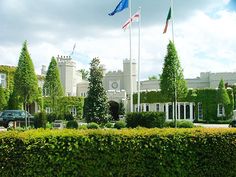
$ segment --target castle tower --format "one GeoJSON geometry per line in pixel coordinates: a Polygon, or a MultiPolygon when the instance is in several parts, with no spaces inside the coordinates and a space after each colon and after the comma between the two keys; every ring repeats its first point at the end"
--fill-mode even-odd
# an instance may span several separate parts
{"type": "Polygon", "coordinates": [[[70,56],[59,56],[58,54],[57,58],[58,66],[60,74],[60,78],[63,86],[65,95],[68,96],[76,96],[76,86],[78,82],[82,81],[82,74],[77,71],[76,70],[76,64],[72,59],[70,56]]]}
{"type": "Polygon", "coordinates": [[[131,92],[131,87],[130,83],[132,83],[133,92],[133,93],[137,92],[137,81],[136,68],[136,64],[134,60],[132,62],[132,82],[130,81],[130,62],[131,64],[130,60],[126,59],[123,62],[123,70],[124,86],[124,90],[126,90],[127,94],[130,94],[131,92]]]}

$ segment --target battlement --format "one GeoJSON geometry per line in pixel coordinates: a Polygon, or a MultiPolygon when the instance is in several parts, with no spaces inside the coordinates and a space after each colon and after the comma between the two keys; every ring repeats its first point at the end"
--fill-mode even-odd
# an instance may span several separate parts
{"type": "Polygon", "coordinates": [[[119,70],[117,71],[110,71],[106,73],[106,76],[110,76],[113,75],[111,76],[118,75],[122,75],[123,73],[123,71],[119,70]]]}
{"type": "Polygon", "coordinates": [[[75,66],[75,62],[72,60],[71,56],[59,56],[58,54],[57,59],[58,64],[63,65],[63,64],[66,65],[71,65],[75,66]]]}

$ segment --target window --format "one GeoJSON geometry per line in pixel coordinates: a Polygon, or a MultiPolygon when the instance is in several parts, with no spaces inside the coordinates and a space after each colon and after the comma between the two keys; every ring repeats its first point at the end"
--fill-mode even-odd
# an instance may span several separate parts
{"type": "Polygon", "coordinates": [[[46,107],[45,111],[46,109],[46,113],[49,113],[47,114],[51,113],[51,108],[50,107],[46,107]]]}
{"type": "Polygon", "coordinates": [[[2,73],[0,73],[0,85],[5,88],[6,86],[6,74],[2,73]]]}
{"type": "Polygon", "coordinates": [[[218,113],[217,113],[219,118],[220,117],[221,117],[225,115],[224,111],[224,107],[223,104],[218,104],[218,113]]]}
{"type": "Polygon", "coordinates": [[[156,104],[156,111],[159,112],[160,112],[160,104],[156,104]]]}
{"type": "Polygon", "coordinates": [[[201,118],[199,119],[203,118],[203,114],[202,103],[198,103],[198,118],[201,118]]]}
{"type": "Polygon", "coordinates": [[[186,119],[190,119],[190,105],[186,105],[186,119]]]}
{"type": "Polygon", "coordinates": [[[146,112],[149,112],[149,106],[150,105],[146,104],[146,112]]]}
{"type": "Polygon", "coordinates": [[[168,105],[169,119],[173,119],[173,108],[172,104],[170,104],[168,105]]]}
{"type": "Polygon", "coordinates": [[[184,105],[180,105],[180,119],[184,119],[184,105]]]}
{"type": "Polygon", "coordinates": [[[71,112],[72,116],[76,116],[77,114],[77,110],[75,106],[74,105],[71,109],[71,112]]]}

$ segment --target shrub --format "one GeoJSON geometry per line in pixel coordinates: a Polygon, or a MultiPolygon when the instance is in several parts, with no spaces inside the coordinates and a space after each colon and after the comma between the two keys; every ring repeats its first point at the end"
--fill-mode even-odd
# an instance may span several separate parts
{"type": "Polygon", "coordinates": [[[83,130],[88,129],[87,126],[88,125],[80,125],[79,124],[78,129],[83,130]]]}
{"type": "Polygon", "coordinates": [[[46,128],[47,120],[46,113],[45,112],[41,112],[34,115],[34,127],[37,128],[46,128]]]}
{"type": "Polygon", "coordinates": [[[162,112],[140,112],[142,113],[134,112],[136,113],[131,113],[127,114],[126,118],[127,126],[128,127],[134,128],[138,126],[149,128],[159,127],[160,128],[164,127],[165,118],[165,114],[162,112]]]}
{"type": "MultiPolygon", "coordinates": [[[[191,121],[181,120],[182,121],[177,121],[177,128],[193,128],[194,126],[194,125],[191,121]]],[[[174,121],[167,121],[169,122],[165,122],[164,127],[170,128],[174,128],[175,126],[175,125],[174,121]]]]}
{"type": "Polygon", "coordinates": [[[114,124],[110,122],[109,122],[105,124],[105,127],[108,128],[113,128],[114,126],[114,124]]]}
{"type": "Polygon", "coordinates": [[[125,128],[126,127],[126,123],[123,121],[122,120],[115,122],[114,127],[114,128],[119,129],[125,128]]]}
{"type": "Polygon", "coordinates": [[[64,118],[65,120],[70,121],[74,120],[74,118],[72,114],[68,113],[66,114],[64,114],[64,118]]]}
{"type": "Polygon", "coordinates": [[[51,123],[58,119],[57,115],[54,113],[49,113],[51,114],[47,114],[47,120],[51,123]]]}
{"type": "Polygon", "coordinates": [[[87,125],[88,130],[89,129],[99,129],[99,125],[97,123],[93,122],[89,123],[87,125]]]}
{"type": "Polygon", "coordinates": [[[205,176],[212,176],[217,177],[226,176],[233,177],[236,173],[236,148],[235,144],[236,134],[236,129],[173,129],[141,129],[103,130],[83,130],[83,131],[63,129],[64,130],[45,130],[41,129],[22,132],[13,131],[0,133],[0,140],[1,144],[0,159],[1,165],[0,172],[1,176],[36,176],[40,173],[40,176],[69,176],[73,177],[92,176],[100,177],[107,176],[125,176],[134,177],[138,176],[142,177],[151,176],[188,176],[192,177],[205,176]]]}
{"type": "Polygon", "coordinates": [[[67,122],[66,127],[67,128],[73,129],[77,129],[78,128],[78,124],[77,121],[73,120],[71,120],[67,122]]]}

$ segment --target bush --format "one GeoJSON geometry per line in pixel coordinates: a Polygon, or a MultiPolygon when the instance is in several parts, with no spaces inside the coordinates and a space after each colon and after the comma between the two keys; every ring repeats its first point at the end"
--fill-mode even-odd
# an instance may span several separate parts
{"type": "MultiPolygon", "coordinates": [[[[194,126],[194,125],[191,121],[181,120],[182,121],[177,121],[177,128],[193,128],[194,126]]],[[[175,126],[175,125],[174,121],[167,121],[169,122],[165,122],[164,127],[170,128],[174,128],[175,126]]]]}
{"type": "Polygon", "coordinates": [[[66,127],[66,128],[73,129],[77,129],[78,128],[78,124],[77,121],[73,120],[71,120],[67,122],[66,127]]]}
{"type": "Polygon", "coordinates": [[[74,118],[72,114],[68,113],[66,114],[64,114],[64,120],[70,121],[74,120],[74,118]]]}
{"type": "Polygon", "coordinates": [[[83,130],[89,129],[87,127],[87,125],[80,125],[79,124],[78,129],[83,130]]]}
{"type": "Polygon", "coordinates": [[[105,127],[108,128],[113,128],[114,126],[114,124],[110,122],[109,122],[105,124],[105,127]]]}
{"type": "Polygon", "coordinates": [[[88,130],[89,129],[99,129],[99,125],[97,123],[93,122],[89,123],[87,125],[88,130]]]}
{"type": "Polygon", "coordinates": [[[47,120],[46,113],[44,112],[39,112],[41,113],[36,113],[34,116],[34,127],[37,128],[46,128],[47,120]]]}
{"type": "Polygon", "coordinates": [[[126,127],[126,123],[123,121],[122,120],[115,122],[114,127],[114,128],[119,129],[125,128],[126,127]]]}
{"type": "Polygon", "coordinates": [[[126,118],[127,126],[128,127],[134,128],[138,126],[149,128],[153,128],[156,127],[160,128],[164,127],[165,118],[165,114],[162,112],[140,112],[142,113],[134,112],[136,113],[131,113],[127,114],[126,118]]]}
{"type": "Polygon", "coordinates": [[[47,120],[51,123],[58,119],[57,115],[54,113],[49,113],[51,114],[47,114],[47,120]]]}
{"type": "Polygon", "coordinates": [[[41,129],[22,132],[17,132],[13,131],[0,133],[1,150],[0,157],[1,166],[0,171],[1,176],[36,176],[40,173],[40,176],[69,176],[73,177],[92,176],[100,177],[107,176],[125,176],[134,177],[138,176],[142,177],[151,176],[188,176],[192,177],[205,176],[210,176],[219,177],[226,176],[233,177],[236,173],[236,148],[235,144],[236,134],[236,129],[158,129],[141,129],[105,130],[86,130],[82,131],[65,129],[61,130],[45,130],[41,129]]]}

